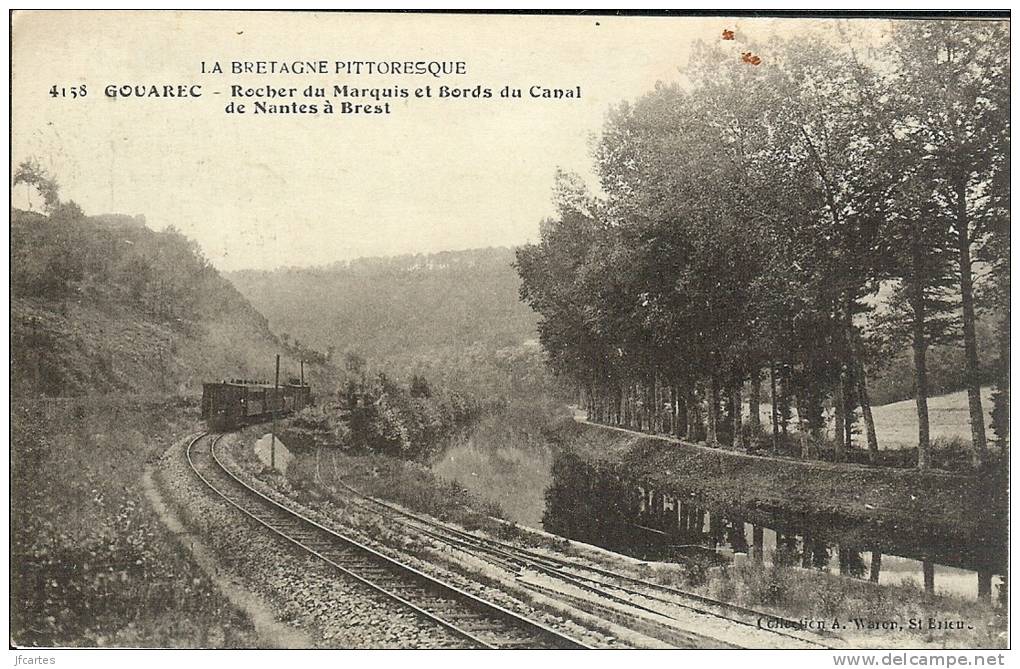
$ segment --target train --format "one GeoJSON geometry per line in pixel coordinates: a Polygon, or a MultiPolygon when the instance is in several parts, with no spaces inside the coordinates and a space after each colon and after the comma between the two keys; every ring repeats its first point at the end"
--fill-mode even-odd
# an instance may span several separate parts
{"type": "Polygon", "coordinates": [[[224,431],[237,429],[245,425],[269,420],[275,415],[279,417],[298,411],[311,404],[313,400],[310,386],[297,380],[277,386],[273,384],[243,380],[226,380],[218,382],[203,383],[201,417],[212,431],[224,431]]]}

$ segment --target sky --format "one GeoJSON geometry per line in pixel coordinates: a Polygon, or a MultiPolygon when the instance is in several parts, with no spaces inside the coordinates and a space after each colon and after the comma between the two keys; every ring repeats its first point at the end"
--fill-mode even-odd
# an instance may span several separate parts
{"type": "MultiPolygon", "coordinates": [[[[772,33],[803,29],[810,20],[772,19],[199,12],[19,12],[14,16],[12,63],[12,161],[35,157],[59,180],[63,199],[73,199],[88,213],[142,214],[154,230],[172,225],[197,241],[214,265],[223,270],[321,265],[350,258],[521,244],[537,239],[541,219],[552,214],[552,184],[557,167],[579,173],[593,185],[591,146],[611,106],[640,96],[660,81],[676,81],[696,40],[718,40],[724,29],[734,29],[740,39],[762,39],[772,33]],[[231,85],[305,88],[309,85],[370,87],[488,87],[496,93],[505,85],[523,88],[525,99],[455,100],[423,99],[391,102],[391,115],[241,115],[224,113],[230,97],[231,85]],[[465,76],[333,75],[335,61],[465,61],[465,76]],[[325,75],[231,75],[231,61],[290,61],[327,60],[332,72],[325,75]],[[106,85],[202,84],[201,99],[107,98],[106,85]],[[581,88],[580,100],[527,99],[529,86],[581,88]],[[50,96],[54,86],[65,89],[85,83],[87,97],[50,96]],[[201,74],[201,63],[220,62],[228,74],[201,74]]],[[[14,189],[13,206],[27,207],[24,190],[14,189]]],[[[322,103],[298,96],[298,103],[322,103]]],[[[735,59],[743,47],[733,42],[735,59]]]]}

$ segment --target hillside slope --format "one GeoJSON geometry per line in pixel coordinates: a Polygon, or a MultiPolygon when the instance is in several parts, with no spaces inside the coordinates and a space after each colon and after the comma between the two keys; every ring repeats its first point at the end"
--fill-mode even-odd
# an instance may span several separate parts
{"type": "MultiPolygon", "coordinates": [[[[99,217],[53,215],[11,210],[11,361],[12,389],[14,396],[67,396],[115,392],[195,395],[201,392],[201,381],[226,377],[267,378],[272,371],[275,352],[285,354],[280,375],[297,374],[297,365],[270,329],[267,320],[203,258],[196,244],[173,229],[157,233],[145,227],[142,219],[106,215],[99,217]]],[[[313,380],[320,370],[309,368],[313,380]]]]}
{"type": "Polygon", "coordinates": [[[439,351],[460,351],[473,346],[488,350],[517,345],[535,338],[536,315],[518,300],[520,281],[513,267],[514,251],[504,247],[432,254],[363,259],[316,268],[232,272],[226,275],[253,304],[267,316],[272,327],[280,332],[287,332],[319,349],[353,350],[370,359],[395,364],[439,351]]]}

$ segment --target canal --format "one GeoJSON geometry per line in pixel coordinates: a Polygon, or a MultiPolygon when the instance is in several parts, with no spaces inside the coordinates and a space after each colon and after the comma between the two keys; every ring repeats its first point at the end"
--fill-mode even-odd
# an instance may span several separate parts
{"type": "Polygon", "coordinates": [[[552,447],[517,449],[505,445],[489,447],[469,441],[452,446],[432,468],[440,476],[457,480],[479,497],[499,503],[509,520],[648,561],[694,561],[708,565],[729,563],[737,554],[748,555],[748,559],[783,563],[886,584],[914,583],[932,592],[976,599],[981,592],[997,596],[1003,586],[1007,551],[1004,540],[991,537],[952,537],[927,535],[902,526],[881,526],[808,513],[789,514],[761,508],[744,508],[707,503],[693,494],[665,494],[607,464],[593,465],[569,453],[559,452],[552,447]]]}

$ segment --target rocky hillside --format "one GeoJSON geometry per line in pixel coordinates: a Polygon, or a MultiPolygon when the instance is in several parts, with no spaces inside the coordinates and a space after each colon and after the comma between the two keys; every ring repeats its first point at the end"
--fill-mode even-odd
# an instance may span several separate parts
{"type": "MultiPolygon", "coordinates": [[[[145,227],[143,218],[111,215],[88,217],[73,209],[55,211],[48,215],[14,209],[11,213],[11,349],[12,391],[15,396],[68,396],[114,392],[194,395],[200,393],[202,380],[227,377],[269,378],[276,352],[284,355],[280,375],[297,374],[297,352],[284,346],[270,330],[268,322],[202,255],[196,244],[173,229],[157,232],[145,227]]],[[[308,374],[314,382],[324,368],[309,365],[308,374]]]]}

